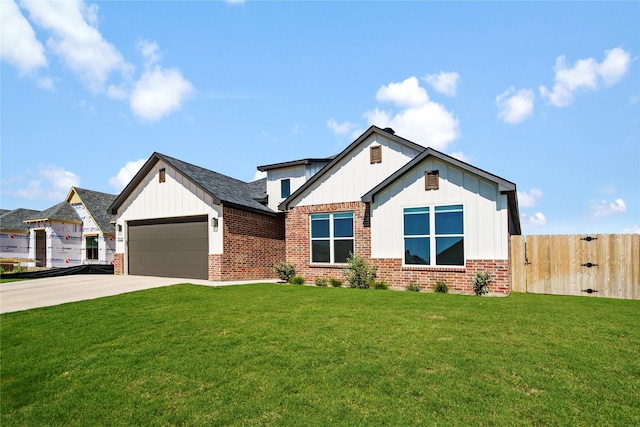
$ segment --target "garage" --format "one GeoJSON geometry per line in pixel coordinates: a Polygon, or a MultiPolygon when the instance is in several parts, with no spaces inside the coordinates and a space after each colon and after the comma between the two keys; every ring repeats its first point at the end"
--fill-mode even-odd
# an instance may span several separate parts
{"type": "Polygon", "coordinates": [[[208,279],[208,240],[207,215],[186,217],[128,221],[128,259],[129,275],[135,275],[185,278],[202,279],[208,279]]]}

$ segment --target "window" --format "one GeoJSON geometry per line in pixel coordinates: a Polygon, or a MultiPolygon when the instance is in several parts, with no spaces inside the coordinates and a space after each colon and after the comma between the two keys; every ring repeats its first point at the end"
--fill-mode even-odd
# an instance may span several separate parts
{"type": "Polygon", "coordinates": [[[381,146],[377,145],[379,146],[374,146],[370,147],[370,163],[372,164],[377,163],[381,163],[382,159],[381,146]]]}
{"type": "Polygon", "coordinates": [[[281,198],[285,199],[289,197],[291,193],[290,192],[290,179],[282,179],[280,183],[281,183],[281,198]]]}
{"type": "Polygon", "coordinates": [[[311,214],[311,262],[316,263],[346,263],[350,253],[354,252],[354,229],[353,212],[340,212],[342,213],[322,214],[311,214]]]}
{"type": "Polygon", "coordinates": [[[86,239],[86,260],[98,260],[98,236],[87,236],[86,239]]]}
{"type": "Polygon", "coordinates": [[[425,190],[438,190],[439,188],[439,171],[437,170],[434,170],[430,171],[426,171],[425,174],[425,190]]]}
{"type": "Polygon", "coordinates": [[[464,248],[463,205],[449,205],[444,206],[413,208],[404,208],[404,265],[457,266],[465,266],[464,248]]]}
{"type": "Polygon", "coordinates": [[[166,171],[165,173],[165,168],[161,168],[159,171],[159,182],[164,184],[166,176],[165,178],[166,171]]]}

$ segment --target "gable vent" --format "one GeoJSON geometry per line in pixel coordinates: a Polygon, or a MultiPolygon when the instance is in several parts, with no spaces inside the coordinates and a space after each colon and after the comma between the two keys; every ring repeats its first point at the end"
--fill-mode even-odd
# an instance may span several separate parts
{"type": "Polygon", "coordinates": [[[381,147],[379,144],[378,146],[374,146],[370,147],[370,163],[372,164],[377,163],[381,163],[382,161],[382,156],[381,147]]]}
{"type": "Polygon", "coordinates": [[[438,190],[439,188],[439,171],[437,170],[433,170],[429,171],[425,171],[425,190],[438,190]]]}

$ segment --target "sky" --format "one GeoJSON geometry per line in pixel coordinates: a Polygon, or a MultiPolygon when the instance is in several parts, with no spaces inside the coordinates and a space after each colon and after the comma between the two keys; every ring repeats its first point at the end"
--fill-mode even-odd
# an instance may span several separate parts
{"type": "Polygon", "coordinates": [[[257,166],[299,159],[337,155],[371,125],[393,128],[398,135],[426,147],[432,147],[517,184],[522,234],[640,233],[640,2],[430,2],[110,1],[28,1],[0,0],[1,61],[0,78],[0,209],[45,209],[64,200],[72,186],[118,194],[154,151],[246,181],[261,178],[257,166]]]}

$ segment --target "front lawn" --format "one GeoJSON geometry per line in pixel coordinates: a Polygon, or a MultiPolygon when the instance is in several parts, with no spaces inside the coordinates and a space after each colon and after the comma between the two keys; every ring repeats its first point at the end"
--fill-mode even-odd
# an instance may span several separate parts
{"type": "Polygon", "coordinates": [[[183,284],[84,302],[1,315],[0,373],[1,377],[1,426],[68,425],[377,425],[640,425],[640,301],[516,294],[503,298],[265,284],[214,288],[183,284]]]}

